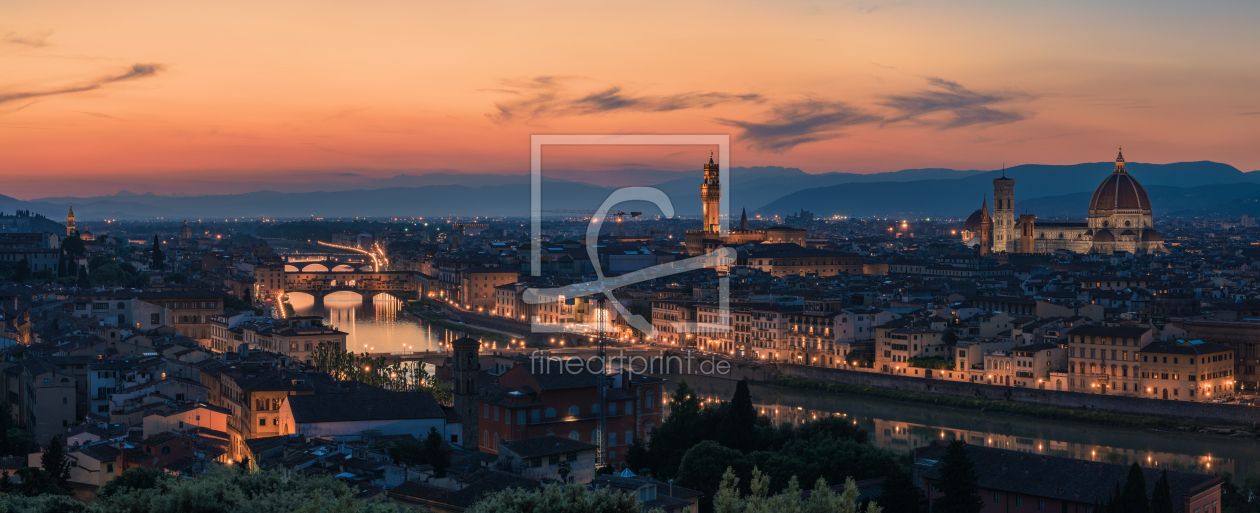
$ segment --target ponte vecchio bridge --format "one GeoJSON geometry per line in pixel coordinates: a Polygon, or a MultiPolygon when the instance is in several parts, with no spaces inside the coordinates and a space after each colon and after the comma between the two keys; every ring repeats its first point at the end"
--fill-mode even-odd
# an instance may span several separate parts
{"type": "Polygon", "coordinates": [[[343,291],[353,292],[361,295],[365,302],[370,302],[376,294],[386,293],[403,300],[420,299],[425,290],[427,283],[420,274],[412,271],[374,271],[373,262],[359,262],[338,260],[292,261],[285,264],[284,292],[306,293],[314,296],[317,302],[321,302],[326,295],[343,291]]]}

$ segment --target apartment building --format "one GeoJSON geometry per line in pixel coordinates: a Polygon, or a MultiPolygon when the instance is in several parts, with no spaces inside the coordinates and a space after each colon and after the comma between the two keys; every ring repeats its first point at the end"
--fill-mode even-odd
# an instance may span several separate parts
{"type": "Polygon", "coordinates": [[[1235,389],[1235,371],[1234,350],[1224,345],[1196,340],[1164,340],[1150,343],[1141,350],[1142,397],[1175,400],[1207,402],[1216,399],[1233,396],[1235,389]]]}
{"type": "Polygon", "coordinates": [[[1137,357],[1140,350],[1153,341],[1153,331],[1150,327],[1124,326],[1083,325],[1067,331],[1069,390],[1084,393],[1115,394],[1133,396],[1140,394],[1142,385],[1137,357]]]}

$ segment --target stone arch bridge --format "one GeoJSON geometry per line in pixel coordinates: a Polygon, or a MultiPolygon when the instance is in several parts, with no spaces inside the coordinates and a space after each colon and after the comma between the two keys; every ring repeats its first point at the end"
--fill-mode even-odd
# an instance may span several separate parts
{"type": "MultiPolygon", "coordinates": [[[[317,301],[322,301],[326,295],[337,292],[348,291],[360,294],[365,302],[370,302],[374,296],[380,293],[386,293],[403,300],[421,299],[426,284],[419,273],[408,271],[382,271],[376,272],[366,270],[362,271],[329,271],[285,272],[285,291],[306,293],[315,297],[317,301]]],[[[365,269],[370,269],[371,265],[366,265],[365,269]]]]}

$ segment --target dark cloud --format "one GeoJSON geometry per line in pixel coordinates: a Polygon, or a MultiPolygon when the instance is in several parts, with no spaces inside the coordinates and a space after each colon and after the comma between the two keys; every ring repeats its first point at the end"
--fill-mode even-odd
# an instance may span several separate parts
{"type": "Polygon", "coordinates": [[[101,78],[84,84],[42,91],[25,91],[6,93],[0,93],[0,104],[34,98],[91,91],[113,83],[133,80],[153,76],[164,69],[163,65],[155,64],[135,64],[125,72],[117,75],[101,78]]]}
{"type": "Polygon", "coordinates": [[[621,86],[612,86],[597,92],[581,93],[573,92],[568,84],[574,77],[541,76],[522,81],[504,81],[505,88],[492,90],[513,95],[518,98],[495,104],[496,112],[488,114],[491,119],[499,123],[515,121],[617,112],[662,112],[698,108],[707,108],[725,103],[748,102],[761,102],[765,99],[759,94],[735,94],[720,92],[689,92],[670,95],[638,95],[626,92],[621,86]]]}
{"type": "Polygon", "coordinates": [[[43,32],[21,36],[11,32],[5,34],[0,40],[6,43],[39,48],[49,46],[47,39],[52,34],[51,30],[43,32]]]}
{"type": "Polygon", "coordinates": [[[800,144],[837,138],[844,135],[840,130],[851,126],[882,121],[880,117],[841,102],[809,100],[780,106],[771,111],[772,119],[764,122],[756,122],[722,119],[717,120],[722,124],[742,129],[740,140],[748,143],[751,148],[778,153],[787,151],[800,144]]]}
{"type": "Polygon", "coordinates": [[[974,125],[998,125],[1028,119],[1031,114],[1008,110],[999,110],[991,105],[1007,102],[1033,100],[1035,96],[1016,92],[992,93],[981,93],[967,89],[958,83],[939,78],[928,78],[928,84],[935,88],[921,90],[910,94],[885,96],[881,105],[900,111],[898,116],[887,119],[887,123],[910,121],[943,129],[957,128],[974,125]],[[948,113],[946,120],[930,115],[948,113]]]}

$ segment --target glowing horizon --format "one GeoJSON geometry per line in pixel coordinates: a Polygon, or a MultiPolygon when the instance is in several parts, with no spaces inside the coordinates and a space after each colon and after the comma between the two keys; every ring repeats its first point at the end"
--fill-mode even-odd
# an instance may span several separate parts
{"type": "MultiPolygon", "coordinates": [[[[1258,3],[1241,1],[1201,2],[1194,5],[1071,1],[1042,6],[973,0],[942,3],[866,0],[820,5],[805,3],[639,3],[634,10],[617,5],[501,2],[452,5],[386,1],[351,5],[331,2],[223,3],[202,7],[151,2],[7,2],[0,10],[0,151],[6,195],[19,198],[135,192],[176,193],[233,192],[271,188],[293,181],[350,181],[426,172],[527,173],[530,133],[720,133],[734,136],[734,166],[785,166],[812,172],[883,172],[911,168],[994,169],[1022,164],[1070,164],[1107,161],[1121,144],[1132,161],[1158,163],[1211,160],[1249,171],[1260,169],[1254,136],[1260,131],[1259,68],[1258,3]]],[[[626,157],[570,161],[583,169],[615,169],[630,162],[651,169],[699,170],[691,154],[640,161],[626,157]]]]}

